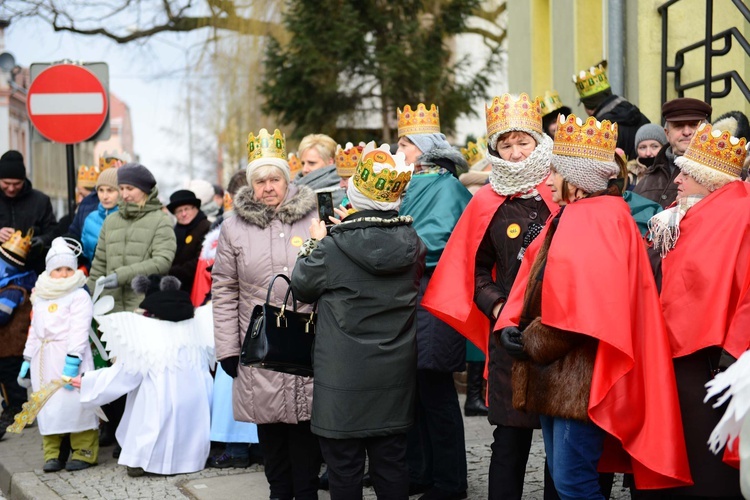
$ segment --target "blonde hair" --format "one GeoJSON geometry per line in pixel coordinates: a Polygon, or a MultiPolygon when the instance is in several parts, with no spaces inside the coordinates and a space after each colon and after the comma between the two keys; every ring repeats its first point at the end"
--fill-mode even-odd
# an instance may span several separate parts
{"type": "Polygon", "coordinates": [[[311,134],[304,137],[300,143],[298,150],[297,157],[300,158],[309,148],[315,148],[323,160],[328,164],[332,164],[335,157],[337,145],[336,141],[330,137],[324,134],[311,134]]]}

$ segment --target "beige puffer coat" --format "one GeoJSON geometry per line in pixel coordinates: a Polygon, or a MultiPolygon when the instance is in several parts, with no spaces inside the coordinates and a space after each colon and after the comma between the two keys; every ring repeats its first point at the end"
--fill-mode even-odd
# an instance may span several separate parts
{"type": "MultiPolygon", "coordinates": [[[[316,197],[310,188],[290,184],[285,199],[276,210],[254,200],[252,187],[243,187],[234,198],[235,216],[222,223],[212,275],[212,291],[216,355],[219,360],[239,355],[254,306],[265,302],[268,286],[273,276],[279,274],[291,275],[300,246],[308,237],[312,218],[316,216],[316,197]]],[[[294,424],[311,418],[313,383],[312,378],[295,376],[266,370],[240,366],[233,384],[233,411],[235,420],[259,424],[278,423],[294,424]]],[[[281,306],[287,286],[283,280],[277,280],[271,298],[273,305],[281,306]]],[[[310,312],[311,306],[299,304],[298,310],[310,312]]]]}

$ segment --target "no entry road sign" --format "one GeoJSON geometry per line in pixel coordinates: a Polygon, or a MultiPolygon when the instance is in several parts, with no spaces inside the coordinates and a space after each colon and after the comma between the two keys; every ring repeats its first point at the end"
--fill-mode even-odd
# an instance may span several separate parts
{"type": "Polygon", "coordinates": [[[33,81],[27,94],[27,109],[30,120],[39,133],[50,141],[67,144],[74,144],[85,141],[94,136],[103,127],[108,115],[108,95],[103,85],[91,71],[81,66],[70,64],[58,64],[43,70],[33,81]]]}

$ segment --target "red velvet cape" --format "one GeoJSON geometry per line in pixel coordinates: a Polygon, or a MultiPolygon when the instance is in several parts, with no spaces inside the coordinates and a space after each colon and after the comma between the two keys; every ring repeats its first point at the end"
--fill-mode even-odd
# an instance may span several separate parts
{"type": "MultiPolygon", "coordinates": [[[[642,238],[624,200],[613,196],[599,196],[572,203],[565,208],[549,250],[542,291],[542,322],[546,325],[591,336],[599,340],[593,375],[588,412],[589,418],[608,434],[599,467],[600,471],[633,472],[637,487],[643,489],[678,487],[692,484],[687,457],[670,349],[655,283],[642,238]]],[[[548,230],[546,226],[542,233],[527,250],[523,263],[495,329],[518,324],[530,269],[548,230]]]]}
{"type": "Polygon", "coordinates": [[[750,347],[750,185],[738,180],[718,189],[687,211],[680,224],[680,235],[675,246],[662,261],[662,277],[661,302],[674,358],[681,357],[710,346],[720,346],[737,359],[750,347]]]}
{"type": "MultiPolygon", "coordinates": [[[[476,253],[494,215],[508,197],[497,195],[487,183],[472,198],[454,229],[431,279],[422,301],[421,305],[435,316],[449,325],[464,336],[487,355],[489,347],[490,320],[476,307],[474,302],[476,253]]],[[[551,201],[551,194],[546,184],[542,183],[535,187],[552,213],[560,208],[551,201]]]]}

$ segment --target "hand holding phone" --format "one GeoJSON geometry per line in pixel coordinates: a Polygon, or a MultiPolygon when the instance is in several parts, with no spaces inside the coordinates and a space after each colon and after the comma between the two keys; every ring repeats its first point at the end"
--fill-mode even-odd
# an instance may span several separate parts
{"type": "Polygon", "coordinates": [[[318,213],[319,219],[324,222],[328,226],[333,225],[329,217],[335,217],[335,215],[332,194],[331,192],[317,192],[318,213]]]}

